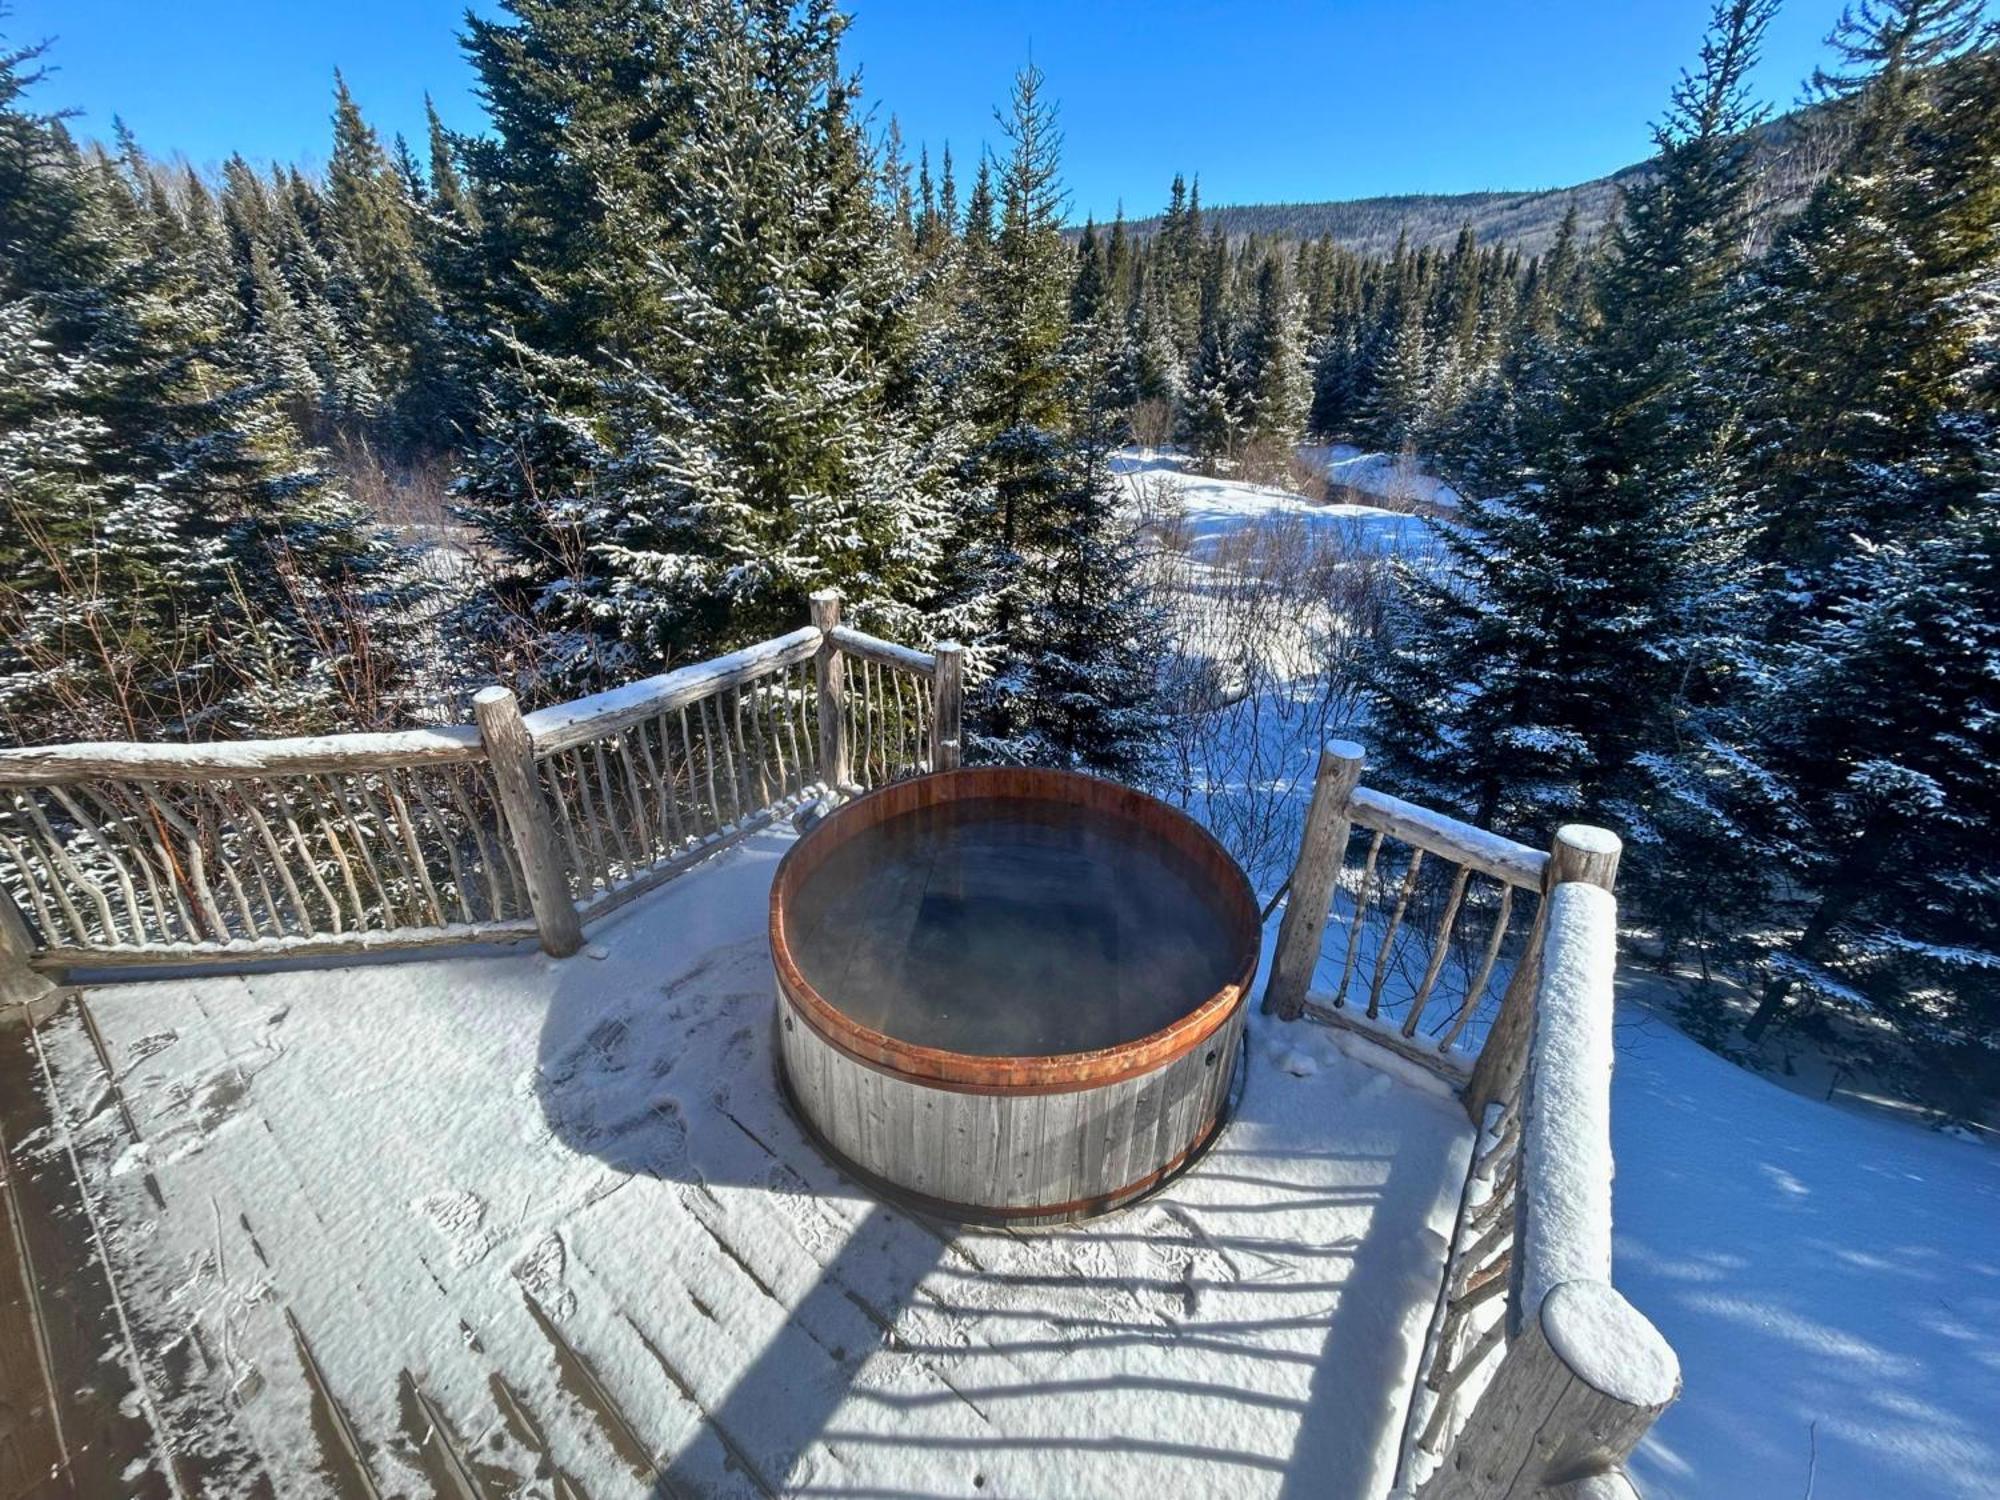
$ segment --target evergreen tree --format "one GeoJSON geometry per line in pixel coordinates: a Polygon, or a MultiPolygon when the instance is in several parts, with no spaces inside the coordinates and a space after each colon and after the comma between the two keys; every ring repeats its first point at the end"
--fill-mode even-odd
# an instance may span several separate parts
{"type": "Polygon", "coordinates": [[[878,166],[869,159],[852,116],[856,85],[837,71],[841,19],[828,3],[812,3],[782,22],[765,13],[728,10],[709,39],[697,119],[674,162],[682,200],[649,275],[658,281],[659,323],[649,342],[675,351],[670,362],[629,361],[606,377],[616,458],[600,474],[603,518],[592,522],[604,579],[589,588],[589,609],[653,655],[681,649],[704,652],[781,632],[804,617],[810,590],[833,585],[849,597],[857,620],[890,636],[924,636],[940,541],[938,466],[884,402],[885,311],[901,301],[906,274],[893,243],[899,208],[877,198],[878,166]]]}
{"type": "Polygon", "coordinates": [[[1137,773],[1158,724],[1149,716],[1151,655],[1129,538],[1122,536],[1107,469],[1117,416],[1107,391],[1106,366],[1117,357],[1117,322],[1109,299],[1100,297],[1090,321],[1071,331],[1072,264],[1061,235],[1060,140],[1041,72],[1030,65],[1017,76],[1006,127],[1011,146],[998,182],[998,217],[990,252],[971,264],[973,298],[965,321],[976,352],[975,443],[968,472],[975,486],[954,552],[955,615],[974,645],[968,712],[976,745],[988,757],[1137,773]]]}
{"type": "Polygon", "coordinates": [[[1254,310],[1245,337],[1245,376],[1248,393],[1248,423],[1252,433],[1289,444],[1301,434],[1308,408],[1309,390],[1298,300],[1292,292],[1284,258],[1275,250],[1265,254],[1256,274],[1254,310]]]}
{"type": "Polygon", "coordinates": [[[1847,67],[1820,80],[1826,94],[1854,118],[1848,151],[1758,266],[1744,301],[1742,325],[1753,368],[1749,409],[1753,483],[1764,520],[1761,553],[1791,571],[1793,586],[1808,594],[1857,534],[1877,541],[1926,532],[1979,488],[1978,430],[1954,426],[1967,359],[1989,325],[1980,288],[1991,273],[2000,184],[1994,161],[1995,115],[1990,40],[1982,40],[1976,0],[1880,0],[1852,14],[1833,37],[1847,67]]]}
{"type": "Polygon", "coordinates": [[[1790,652],[1771,705],[1772,752],[1788,787],[1786,867],[1814,892],[1797,933],[1773,957],[1755,1028],[1762,1029],[1801,994],[1880,1013],[1902,1033],[1946,1054],[1966,1087],[1951,1106],[1967,1114],[1977,1111],[1976,1061],[2000,1042],[2000,867],[1992,832],[2000,823],[2000,496],[1990,486],[1927,537],[1859,549],[1830,579],[1833,603],[1790,652]]]}
{"type": "Polygon", "coordinates": [[[1202,257],[1199,285],[1198,341],[1181,414],[1181,438],[1207,465],[1231,460],[1240,452],[1249,424],[1249,377],[1242,358],[1226,240],[1219,227],[1209,238],[1202,257]]]}
{"type": "Polygon", "coordinates": [[[1426,318],[1425,295],[1418,256],[1403,254],[1398,260],[1375,356],[1368,365],[1368,392],[1359,402],[1360,430],[1366,443],[1394,454],[1415,445],[1428,427],[1432,409],[1431,341],[1426,318]]]}
{"type": "Polygon", "coordinates": [[[372,716],[381,682],[324,629],[358,593],[384,609],[394,558],[330,483],[244,342],[226,234],[206,193],[177,202],[131,148],[120,163],[76,147],[57,122],[20,109],[34,54],[0,54],[0,323],[9,333],[0,363],[0,616],[0,712],[24,738],[216,736],[325,727],[372,716]]]}
{"type": "Polygon", "coordinates": [[[379,389],[394,395],[388,414],[388,434],[405,447],[437,449],[451,440],[460,410],[460,398],[441,383],[443,371],[437,356],[438,298],[418,248],[418,207],[412,200],[409,178],[385,151],[337,73],[333,143],[327,178],[326,232],[345,273],[348,324],[379,389]]]}
{"type": "Polygon", "coordinates": [[[1743,83],[1771,9],[1768,0],[1724,0],[1717,8],[1698,70],[1680,82],[1659,132],[1659,172],[1631,193],[1599,275],[1603,318],[1572,357],[1542,372],[1544,407],[1524,422],[1528,461],[1509,493],[1471,499],[1442,530],[1450,561],[1441,571],[1405,569],[1401,628],[1382,668],[1379,732],[1392,761],[1412,785],[1470,813],[1480,824],[1534,834],[1616,799],[1629,812],[1654,800],[1633,785],[1672,742],[1704,676],[1726,672],[1739,526],[1730,508],[1732,450],[1726,403],[1703,378],[1720,356],[1729,280],[1741,258],[1747,126],[1753,118],[1743,83]]]}
{"type": "Polygon", "coordinates": [[[1990,656],[1978,657],[1992,633],[1991,548],[1997,345],[1992,287],[2000,286],[2000,58],[1974,4],[1895,0],[1854,13],[1835,36],[1849,69],[1824,83],[1855,117],[1847,152],[1758,268],[1744,301],[1750,371],[1753,494],[1760,507],[1762,552],[1784,571],[1768,637],[1782,669],[1770,703],[1760,705],[1761,753],[1778,787],[1768,816],[1754,826],[1800,899],[1787,911],[1748,1032],[1754,1039],[1804,996],[1878,1006],[1909,1033],[1965,1039],[1991,1026],[1991,986],[1966,923],[1987,919],[1991,839],[1990,656]]]}

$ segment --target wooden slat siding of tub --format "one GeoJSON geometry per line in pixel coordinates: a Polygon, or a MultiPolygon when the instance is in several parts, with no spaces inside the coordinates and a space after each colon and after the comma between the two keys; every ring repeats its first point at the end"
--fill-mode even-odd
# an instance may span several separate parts
{"type": "Polygon", "coordinates": [[[1245,1008],[1239,1005],[1221,1029],[1162,1069],[1094,1088],[1022,1094],[942,1090],[848,1058],[797,1017],[779,1025],[784,1066],[798,1106],[828,1147],[864,1172],[938,1205],[986,1205],[1024,1222],[1072,1217],[1146,1189],[1205,1141],[1225,1100],[1242,1036],[1245,1008]],[[1094,1136],[1102,1144],[1080,1150],[1094,1136]]]}

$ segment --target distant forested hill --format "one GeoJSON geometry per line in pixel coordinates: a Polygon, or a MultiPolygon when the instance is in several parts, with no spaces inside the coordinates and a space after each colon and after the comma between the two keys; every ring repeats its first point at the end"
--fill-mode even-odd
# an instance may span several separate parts
{"type": "MultiPolygon", "coordinates": [[[[1411,248],[1449,248],[1462,226],[1470,225],[1482,244],[1502,243],[1535,257],[1549,248],[1566,213],[1574,203],[1580,224],[1592,232],[1608,220],[1616,195],[1650,175],[1651,163],[1637,163],[1609,175],[1569,187],[1522,191],[1487,191],[1457,194],[1402,194],[1339,201],[1202,206],[1206,224],[1220,225],[1231,240],[1254,236],[1306,240],[1330,235],[1338,245],[1364,255],[1387,256],[1405,233],[1411,248]]],[[[1795,208],[1838,149],[1838,127],[1824,109],[1793,113],[1762,127],[1758,166],[1761,206],[1768,209],[1795,208]]],[[[1144,239],[1159,230],[1160,215],[1128,222],[1128,232],[1144,239]]]]}

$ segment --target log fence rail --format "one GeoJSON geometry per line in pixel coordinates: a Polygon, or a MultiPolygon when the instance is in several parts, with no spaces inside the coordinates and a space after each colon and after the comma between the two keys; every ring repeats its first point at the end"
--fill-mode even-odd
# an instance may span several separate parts
{"type": "Polygon", "coordinates": [[[1610,1099],[1618,838],[1583,824],[1562,827],[1544,852],[1363,786],[1361,747],[1336,740],[1322,750],[1264,1000],[1265,1011],[1351,1030],[1446,1079],[1477,1128],[1437,1296],[1419,1353],[1399,1450],[1395,1494],[1423,1500],[1638,1499],[1622,1464],[1681,1386],[1671,1346],[1612,1286],[1610,1099]]]}
{"type": "Polygon", "coordinates": [[[837,596],[814,597],[814,625],[715,659],[525,715],[504,687],[477,695],[473,725],[198,745],[100,743],[0,750],[0,930],[13,963],[44,970],[302,957],[535,938],[552,954],[576,951],[583,925],[829,787],[855,792],[958,759],[961,650],[951,643],[923,653],[840,626],[837,596]]]}

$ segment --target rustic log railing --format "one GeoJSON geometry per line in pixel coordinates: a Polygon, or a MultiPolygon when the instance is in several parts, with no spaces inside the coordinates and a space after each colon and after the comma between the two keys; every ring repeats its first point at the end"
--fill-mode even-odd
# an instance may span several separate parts
{"type": "Polygon", "coordinates": [[[958,759],[962,656],[955,644],[921,653],[839,626],[837,596],[814,598],[814,624],[742,651],[523,716],[507,689],[487,688],[475,699],[475,724],[395,732],[197,745],[103,743],[0,750],[0,931],[10,951],[38,969],[306,956],[538,937],[552,954],[576,951],[584,924],[830,786],[850,793],[958,759]]]}
{"type": "Polygon", "coordinates": [[[1265,1010],[1352,1030],[1447,1079],[1479,1128],[1405,1416],[1395,1491],[1424,1500],[1523,1500],[1537,1496],[1637,1496],[1621,1464],[1679,1390],[1679,1369],[1670,1346],[1611,1286],[1610,1094],[1618,839],[1601,829],[1571,824],[1542,852],[1361,786],[1361,747],[1336,741],[1323,749],[1264,1001],[1265,1010]]]}

